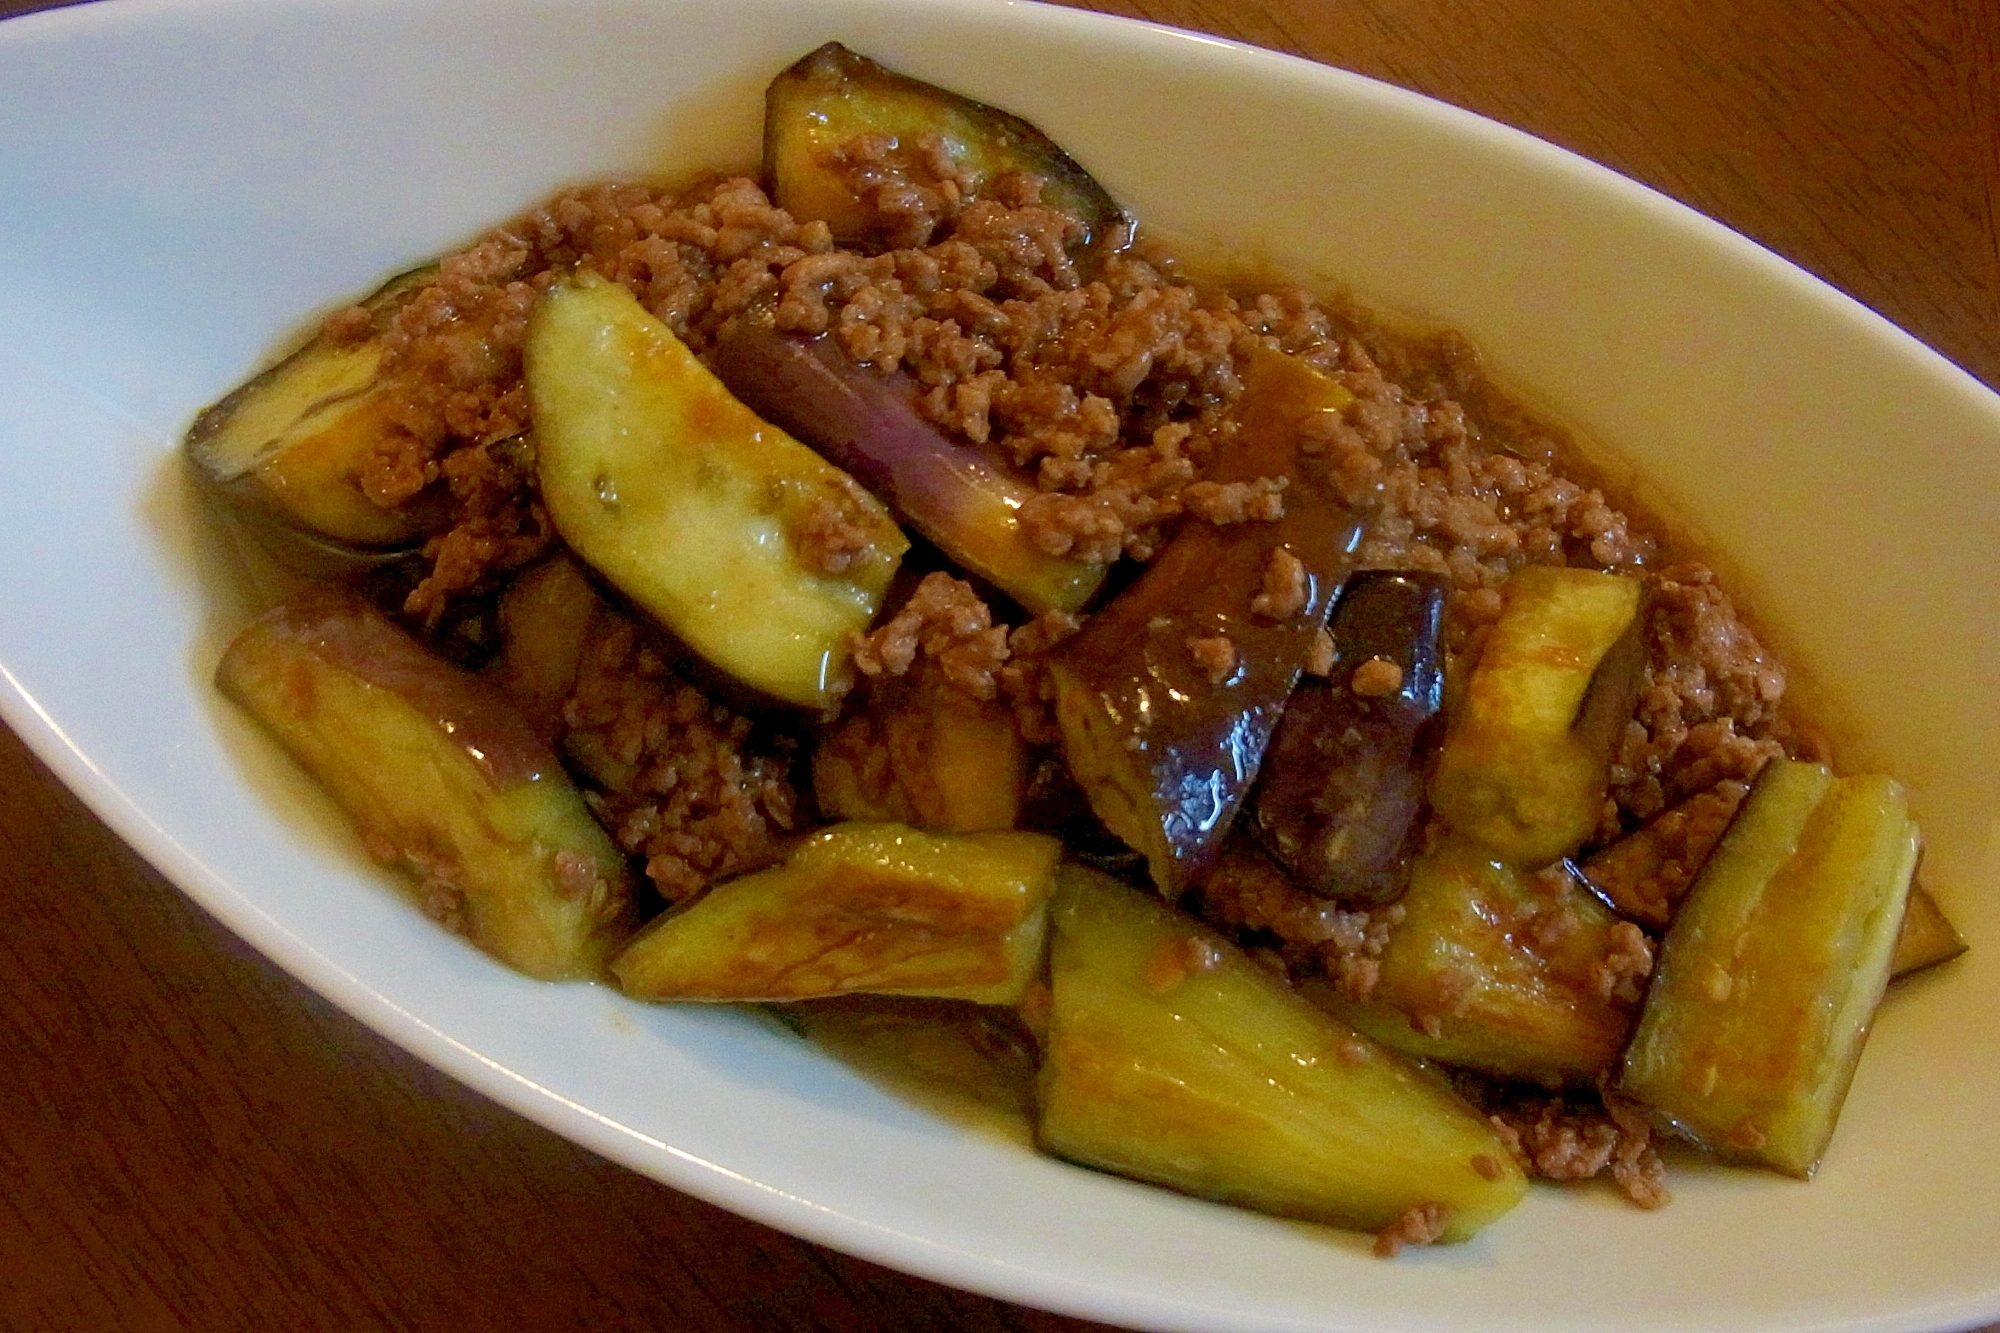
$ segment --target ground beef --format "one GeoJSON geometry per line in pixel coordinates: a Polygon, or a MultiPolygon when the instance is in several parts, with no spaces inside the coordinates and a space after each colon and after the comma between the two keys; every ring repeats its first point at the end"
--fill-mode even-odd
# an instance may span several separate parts
{"type": "Polygon", "coordinates": [[[564,714],[563,750],[583,774],[586,802],[626,853],[644,857],[646,873],[669,903],[687,898],[711,882],[775,860],[782,839],[797,823],[798,796],[790,777],[792,742],[785,736],[759,734],[750,719],[718,703],[671,668],[663,645],[633,620],[602,610],[594,622],[564,714]]]}
{"type": "Polygon", "coordinates": [[[1280,545],[1272,549],[1263,574],[1261,590],[1252,600],[1250,610],[1256,615],[1274,620],[1289,620],[1304,610],[1308,598],[1309,580],[1305,566],[1299,557],[1280,545]]]}
{"type": "Polygon", "coordinates": [[[1349,679],[1349,688],[1354,695],[1364,698],[1385,698],[1398,692],[1403,687],[1404,673],[1399,664],[1381,657],[1371,657],[1357,666],[1349,679]]]}
{"type": "Polygon", "coordinates": [[[1593,988],[1601,998],[1632,1006],[1638,1005],[1644,996],[1646,979],[1651,975],[1655,956],[1650,938],[1635,924],[1623,920],[1614,924],[1608,933],[1609,946],[1605,955],[1592,969],[1593,988]]]}
{"type": "MultiPolygon", "coordinates": [[[[409,611],[434,622],[450,601],[538,554],[549,535],[526,469],[493,466],[494,449],[528,427],[519,356],[532,301],[561,273],[579,265],[621,282],[700,354],[726,318],[760,308],[785,332],[831,334],[855,361],[910,377],[918,411],[946,431],[999,450],[1033,473],[1042,492],[1020,511],[1024,531],[1045,550],[1094,562],[1152,558],[1183,514],[1222,523],[1272,518],[1283,511],[1283,478],[1219,485],[1200,476],[1229,439],[1241,356],[1259,345],[1301,355],[1355,395],[1346,412],[1316,414],[1306,448],[1323,456],[1332,482],[1367,522],[1359,566],[1428,570],[1449,576],[1448,649],[1469,661],[1499,609],[1497,585],[1523,563],[1562,562],[1648,575],[1647,670],[1639,712],[1618,747],[1605,841],[1722,781],[1746,779],[1793,741],[1777,714],[1785,678],[1704,567],[1683,564],[1654,571],[1660,545],[1596,490],[1567,476],[1563,439],[1485,383],[1475,351],[1458,335],[1405,336],[1350,305],[1292,290],[1247,294],[1199,288],[1148,238],[1078,269],[1079,224],[1046,207],[1033,177],[1007,177],[976,199],[936,145],[855,141],[842,161],[881,227],[882,249],[838,249],[824,223],[797,224],[748,179],[714,179],[677,192],[618,182],[565,192],[440,263],[436,278],[393,317],[386,338],[398,433],[364,472],[366,492],[389,507],[447,490],[451,522],[424,547],[431,575],[409,595],[409,611]]],[[[957,650],[955,675],[986,698],[1008,654],[989,612],[990,637],[957,650]]],[[[800,536],[815,566],[832,571],[853,553],[842,517],[829,513],[800,536]]],[[[863,651],[893,674],[910,622],[863,651]]],[[[348,309],[329,318],[328,336],[360,337],[367,313],[348,309]]]]}
{"type": "Polygon", "coordinates": [[[1393,1223],[1376,1234],[1372,1249],[1376,1257],[1393,1258],[1407,1245],[1430,1245],[1443,1234],[1447,1219],[1446,1211],[1439,1205],[1423,1204],[1410,1207],[1393,1223]]]}
{"type": "Polygon", "coordinates": [[[1053,713],[1054,690],[1045,668],[1045,654],[1079,630],[1082,622],[1076,614],[1052,609],[1013,630],[1008,637],[1009,659],[996,675],[1001,696],[1013,707],[1017,726],[1025,740],[1032,745],[1055,746],[1061,738],[1053,713]]]}
{"type": "Polygon", "coordinates": [[[1592,856],[1580,867],[1588,882],[1626,914],[1657,928],[1664,928],[1748,793],[1748,784],[1739,780],[1725,780],[1655,817],[1651,822],[1592,856]]]}
{"type": "Polygon", "coordinates": [[[1294,978],[1325,977],[1350,999],[1361,1000],[1372,995],[1379,977],[1379,959],[1395,927],[1404,920],[1401,904],[1351,910],[1301,889],[1258,849],[1240,844],[1226,848],[1216,867],[1204,878],[1199,890],[1201,910],[1210,920],[1254,938],[1275,937],[1277,952],[1294,978]]]}
{"type": "Polygon", "coordinates": [[[1644,1116],[1635,1106],[1613,1095],[1545,1094],[1515,1091],[1492,1110],[1490,1119],[1511,1151],[1529,1174],[1560,1182],[1591,1179],[1608,1170],[1614,1183],[1632,1203],[1647,1209],[1663,1206],[1671,1197],[1665,1183],[1665,1169],[1644,1116]]]}
{"type": "Polygon", "coordinates": [[[904,675],[921,655],[935,662],[946,680],[981,701],[998,697],[996,675],[1009,657],[1008,627],[994,625],[990,609],[967,582],[936,571],[926,576],[909,598],[888,621],[869,634],[855,636],[851,647],[856,668],[869,677],[904,675]]]}
{"type": "Polygon", "coordinates": [[[1222,685],[1235,675],[1238,664],[1238,655],[1233,641],[1227,636],[1193,637],[1186,640],[1186,646],[1198,669],[1202,671],[1212,685],[1222,685]]]}

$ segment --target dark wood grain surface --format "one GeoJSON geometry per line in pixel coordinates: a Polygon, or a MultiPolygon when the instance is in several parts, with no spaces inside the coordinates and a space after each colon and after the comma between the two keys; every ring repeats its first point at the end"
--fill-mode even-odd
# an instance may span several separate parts
{"type": "MultiPolygon", "coordinates": [[[[445,1079],[348,1019],[246,948],[166,884],[50,777],[10,732],[0,733],[0,1327],[26,1329],[329,1329],[1070,1330],[1091,1326],[955,1292],[812,1246],[723,1213],[595,1158],[445,1079]]],[[[2000,6],[1980,0],[1481,0],[1112,0],[1084,6],[1211,32],[1381,77],[1526,129],[1661,189],[1759,240],[1887,316],[1989,384],[2000,382],[2000,6]]],[[[0,16],[45,7],[34,0],[0,0],[0,16]]]]}

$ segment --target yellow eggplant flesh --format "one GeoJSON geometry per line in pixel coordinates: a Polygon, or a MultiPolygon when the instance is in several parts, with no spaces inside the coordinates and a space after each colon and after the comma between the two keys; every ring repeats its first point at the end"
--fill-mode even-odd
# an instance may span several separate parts
{"type": "Polygon", "coordinates": [[[929,139],[947,156],[971,197],[977,197],[1001,174],[1025,172],[1043,180],[1042,202],[1081,221],[1085,229],[1078,246],[1112,233],[1123,213],[1097,182],[1039,129],[1017,116],[895,72],[832,41],[787,67],[767,88],[764,139],[764,171],[775,202],[799,220],[827,222],[838,245],[855,246],[875,241],[876,213],[865,195],[868,172],[843,165],[840,150],[866,135],[887,143],[889,154],[921,152],[929,139]]]}
{"type": "Polygon", "coordinates": [[[1052,913],[1051,1010],[1038,1086],[1037,1135],[1042,1148],[1073,1161],[1230,1204],[1360,1230],[1380,1230],[1419,1205],[1443,1209],[1445,1241],[1462,1241],[1518,1203],[1527,1186],[1519,1168],[1486,1120],[1445,1086],[1312,1006],[1233,946],[1158,900],[1093,871],[1065,865],[1052,913]]]}
{"type": "Polygon", "coordinates": [[[1891,980],[1894,981],[1959,957],[1969,948],[1963,938],[1931,894],[1919,884],[1912,882],[1904,918],[1899,930],[1891,964],[1891,980]]]}
{"type": "Polygon", "coordinates": [[[1624,1064],[1619,1088],[1680,1132],[1727,1160],[1756,1164],[1802,1178],[1811,1176],[1826,1149],[1888,976],[1920,843],[1901,785],[1879,775],[1837,779],[1821,765],[1777,759],[1765,767],[1743,808],[1682,906],[1663,944],[1660,965],[1624,1064]]]}
{"type": "Polygon", "coordinates": [[[1414,863],[1402,903],[1406,914],[1383,950],[1372,997],[1359,1002],[1329,990],[1314,992],[1315,1000],[1369,1035],[1406,1054],[1551,1086],[1588,1085],[1615,1065],[1633,1025],[1633,1012],[1600,992],[1593,973],[1610,951],[1617,918],[1572,879],[1552,891],[1465,838],[1448,837],[1414,863]]]}
{"type": "Polygon", "coordinates": [[[927,676],[910,689],[897,682],[875,681],[863,706],[852,711],[813,751],[812,776],[815,798],[823,813],[840,820],[890,820],[940,832],[976,832],[1012,829],[1019,822],[1027,786],[1028,754],[1010,708],[1000,700],[979,701],[944,681],[927,676]]]}
{"type": "Polygon", "coordinates": [[[847,638],[872,621],[908,542],[882,505],[839,470],[741,405],[667,328],[621,286],[586,274],[559,285],[541,298],[531,316],[525,355],[542,501],[572,552],[719,670],[784,702],[821,710],[835,704],[852,678],[847,638]],[[831,516],[852,536],[843,568],[836,571],[811,555],[813,527],[831,516]]]}
{"type": "Polygon", "coordinates": [[[1612,745],[1631,715],[1644,664],[1638,579],[1586,569],[1534,566],[1517,571],[1502,585],[1503,610],[1487,639],[1457,708],[1428,789],[1437,816],[1513,864],[1539,867],[1576,851],[1598,824],[1606,794],[1612,745]]]}
{"type": "Polygon", "coordinates": [[[364,302],[374,318],[368,337],[337,343],[321,336],[203,411],[189,430],[185,446],[200,471],[234,502],[329,541],[366,549],[405,546],[437,526],[442,514],[436,505],[417,502],[392,510],[374,504],[360,487],[361,469],[393,432],[382,336],[394,314],[431,280],[435,268],[427,267],[399,276],[364,302]]]}
{"type": "Polygon", "coordinates": [[[544,979],[594,978],[632,926],[630,869],[570,782],[546,743],[489,683],[433,656],[366,603],[344,592],[319,587],[299,594],[251,624],[228,648],[216,673],[219,687],[267,727],[346,812],[373,856],[418,875],[423,903],[486,951],[524,973],[544,979]]]}
{"type": "Polygon", "coordinates": [[[1342,413],[1354,400],[1343,387],[1295,358],[1265,351],[1250,358],[1235,440],[1208,475],[1221,483],[1288,477],[1282,519],[1223,527],[1189,520],[1141,577],[1097,613],[1048,659],[1065,762],[1103,826],[1146,857],[1156,888],[1176,897],[1212,863],[1259,771],[1265,750],[1351,564],[1361,525],[1334,492],[1306,426],[1315,415],[1342,413]],[[1303,596],[1280,617],[1253,609],[1275,555],[1283,551],[1302,566],[1303,596]],[[1220,674],[1193,652],[1196,643],[1226,641],[1236,666],[1220,674]]]}
{"type": "Polygon", "coordinates": [[[846,823],[814,833],[780,865],[719,884],[698,900],[650,924],[611,964],[626,993],[649,1000],[782,1001],[865,993],[961,999],[990,1004],[1017,1004],[1039,971],[1046,929],[1046,903],[1061,850],[1055,839],[1031,833],[927,834],[900,824],[846,823]]]}

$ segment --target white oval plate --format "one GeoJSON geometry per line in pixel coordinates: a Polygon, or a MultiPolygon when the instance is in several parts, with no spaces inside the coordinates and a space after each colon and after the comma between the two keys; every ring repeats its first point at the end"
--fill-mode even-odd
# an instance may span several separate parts
{"type": "Polygon", "coordinates": [[[1633,184],[1506,128],[1343,73],[1210,40],[1066,11],[974,0],[734,0],[729,5],[623,0],[121,0],[0,24],[0,570],[0,712],[92,807],[198,901],[273,959],[391,1039],[552,1129],[669,1184],[812,1239],[970,1289],[1117,1322],[1200,1329],[1919,1329],[2000,1316],[2000,1141],[1989,1120],[2000,1101],[2000,903],[1988,854],[2000,760],[2000,400],[1880,319],[1739,237],[1633,184]],[[1827,1162],[1813,1185],[1700,1167],[1676,1173],[1677,1202],[1651,1216],[1596,1190],[1543,1191],[1472,1244],[1379,1263],[1354,1239],[1203,1204],[1042,1160],[899,1103],[789,1036],[741,1013],[632,1006],[598,988],[548,988],[517,978],[431,927],[370,871],[323,802],[206,685],[221,639],[237,623],[219,549],[180,484],[174,442],[194,411],[239,380],[305,314],[471,236],[559,184],[612,172],[753,161],[762,83],[794,56],[833,36],[921,76],[1030,115],[1150,221],[1348,282],[1369,299],[1465,328],[1505,376],[1623,455],[1740,565],[1739,585],[1858,736],[1848,755],[1911,781],[1930,837],[1929,881],[1977,946],[1963,962],[1903,989],[1886,1005],[1827,1162]]]}

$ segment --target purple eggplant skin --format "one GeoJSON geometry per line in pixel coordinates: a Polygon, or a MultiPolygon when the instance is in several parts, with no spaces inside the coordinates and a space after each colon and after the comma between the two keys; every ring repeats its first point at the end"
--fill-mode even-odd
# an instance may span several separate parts
{"type": "Polygon", "coordinates": [[[1138,580],[1103,607],[1048,658],[1064,760],[1104,826],[1145,857],[1154,886],[1171,899],[1195,882],[1214,859],[1254,783],[1268,743],[1351,566],[1362,528],[1325,473],[1324,455],[1311,453],[1306,425],[1314,414],[1343,411],[1354,401],[1344,388],[1295,358],[1268,351],[1251,358],[1237,411],[1238,437],[1209,472],[1213,481],[1232,482],[1267,476],[1288,476],[1284,518],[1222,527],[1188,520],[1138,580]],[[1279,547],[1304,567],[1305,594],[1295,612],[1280,619],[1259,615],[1252,604],[1279,547]],[[1236,664],[1225,672],[1199,660],[1191,644],[1225,639],[1236,664]]]}
{"type": "Polygon", "coordinates": [[[1375,903],[1390,901],[1401,893],[1424,806],[1423,735],[1441,707],[1443,688],[1442,627],[1447,585],[1441,576],[1377,570],[1353,574],[1343,589],[1331,625],[1336,661],[1327,679],[1305,681],[1294,692],[1266,756],[1256,792],[1251,829],[1299,885],[1319,895],[1375,903]],[[1393,663],[1403,671],[1399,690],[1366,698],[1349,687],[1356,668],[1376,657],[1393,663]]]}
{"type": "Polygon", "coordinates": [[[950,440],[916,413],[913,388],[902,374],[886,376],[851,361],[830,336],[807,338],[783,334],[758,319],[733,319],[719,332],[709,366],[732,394],[761,417],[805,443],[852,476],[964,568],[1006,593],[1031,613],[1078,610],[1097,591],[1107,568],[1049,554],[1037,546],[1018,521],[1021,508],[1037,487],[971,446],[950,440]]]}

